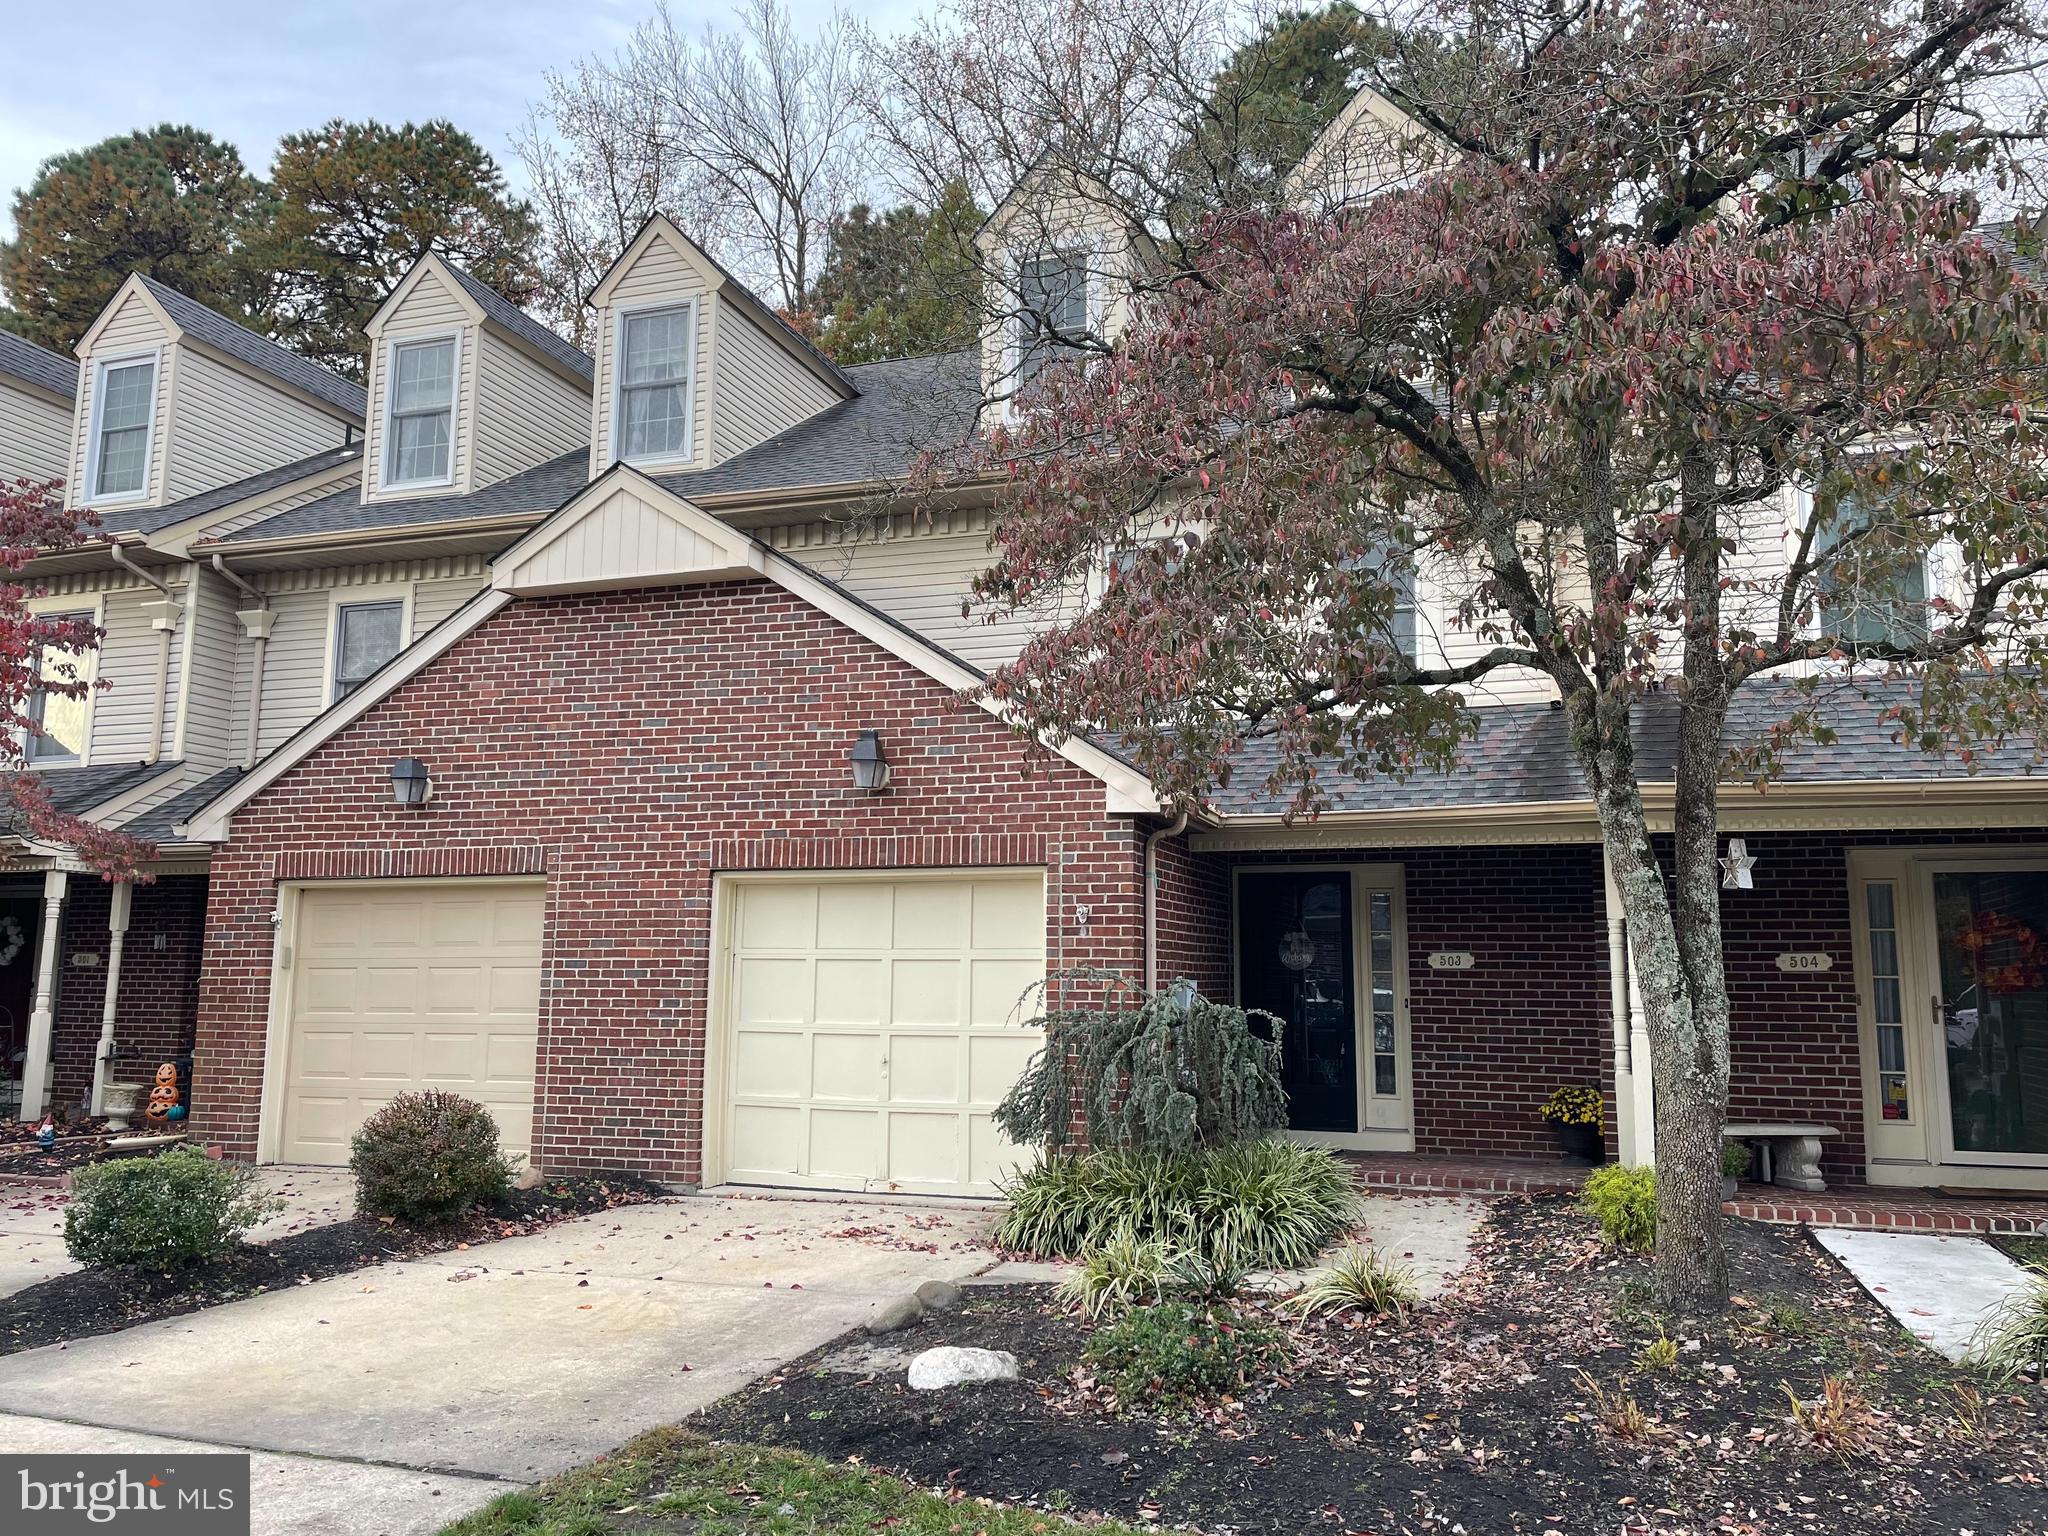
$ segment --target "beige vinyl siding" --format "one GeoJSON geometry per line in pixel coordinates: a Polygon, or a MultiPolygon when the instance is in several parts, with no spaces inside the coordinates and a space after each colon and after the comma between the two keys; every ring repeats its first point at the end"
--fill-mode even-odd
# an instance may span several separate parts
{"type": "Polygon", "coordinates": [[[192,574],[180,640],[181,669],[186,707],[170,754],[188,763],[214,769],[241,760],[243,716],[235,714],[233,685],[238,667],[247,664],[241,654],[244,644],[235,611],[245,599],[234,587],[200,566],[192,574]]]}
{"type": "Polygon", "coordinates": [[[187,342],[174,347],[176,387],[171,413],[167,501],[194,495],[343,444],[347,427],[343,421],[208,355],[187,342]]]}
{"type": "Polygon", "coordinates": [[[717,464],[837,403],[842,397],[736,306],[720,300],[706,306],[716,311],[710,404],[712,419],[709,463],[717,464]]]}
{"type": "Polygon", "coordinates": [[[424,272],[398,309],[388,315],[373,342],[364,471],[365,500],[388,500],[447,493],[447,487],[405,487],[386,492],[382,487],[384,466],[382,460],[389,355],[393,344],[412,339],[424,340],[458,331],[456,389],[451,426],[451,463],[454,479],[452,489],[459,492],[471,488],[469,464],[475,416],[477,330],[464,306],[431,270],[424,272]]]}
{"type": "MultiPolygon", "coordinates": [[[[274,750],[328,705],[329,634],[335,602],[349,602],[349,589],[411,587],[413,638],[417,637],[487,583],[488,573],[482,556],[457,556],[438,559],[355,567],[261,573],[253,579],[277,615],[265,657],[258,753],[274,750]]],[[[235,674],[233,715],[238,733],[247,719],[252,647],[244,646],[235,674]]]]}
{"type": "Polygon", "coordinates": [[[22,478],[41,480],[68,478],[70,469],[73,409],[39,392],[13,386],[7,379],[0,379],[0,481],[22,478]]]}
{"type": "MultiPolygon", "coordinates": [[[[98,677],[107,684],[93,699],[91,760],[96,764],[143,761],[149,756],[152,705],[159,705],[164,717],[163,755],[167,757],[174,736],[179,685],[178,649],[182,637],[173,633],[170,674],[162,701],[156,699],[159,633],[153,626],[151,605],[161,599],[154,588],[138,585],[106,592],[102,620],[105,631],[98,660],[98,677]]],[[[173,582],[173,595],[182,602],[182,585],[173,582]]]]}
{"type": "Polygon", "coordinates": [[[473,483],[486,486],[586,444],[590,421],[590,394],[487,330],[478,333],[473,483]]]}
{"type": "Polygon", "coordinates": [[[655,239],[619,278],[605,307],[599,311],[595,333],[595,389],[590,426],[592,450],[591,473],[593,479],[611,465],[615,457],[611,442],[613,399],[612,376],[618,316],[622,311],[698,299],[692,381],[692,465],[702,467],[709,434],[706,379],[709,372],[714,321],[703,275],[664,239],[655,239]]]}
{"type": "Polygon", "coordinates": [[[154,505],[163,501],[163,469],[169,430],[169,407],[174,386],[173,349],[168,346],[169,335],[151,305],[138,293],[130,293],[107,321],[94,342],[92,353],[80,360],[79,393],[70,449],[67,498],[73,506],[82,502],[86,494],[86,470],[93,397],[98,361],[163,349],[156,381],[149,468],[144,485],[144,494],[124,501],[123,505],[154,505]]]}
{"type": "Polygon", "coordinates": [[[808,523],[762,531],[767,542],[974,665],[986,669],[1012,660],[1035,627],[1050,617],[1014,617],[992,625],[960,613],[975,575],[990,564],[988,515],[980,512],[958,511],[926,519],[901,516],[884,526],[808,523]]]}

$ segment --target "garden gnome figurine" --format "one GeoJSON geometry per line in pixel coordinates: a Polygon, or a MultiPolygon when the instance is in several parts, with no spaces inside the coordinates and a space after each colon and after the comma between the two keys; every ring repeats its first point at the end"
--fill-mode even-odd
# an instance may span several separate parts
{"type": "Polygon", "coordinates": [[[53,1150],[56,1138],[56,1128],[52,1116],[46,1113],[36,1132],[36,1140],[40,1149],[46,1152],[53,1150]]]}

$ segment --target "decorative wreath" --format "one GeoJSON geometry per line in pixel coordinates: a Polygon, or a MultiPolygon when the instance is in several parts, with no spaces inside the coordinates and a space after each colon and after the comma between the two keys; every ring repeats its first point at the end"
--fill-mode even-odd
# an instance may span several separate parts
{"type": "Polygon", "coordinates": [[[1983,990],[1997,994],[2010,994],[2039,988],[2048,976],[2048,943],[2030,926],[2005,914],[1989,911],[1977,913],[1956,935],[1956,943],[1966,954],[1983,990]],[[1994,946],[2002,947],[1996,964],[1990,956],[1994,946]]]}
{"type": "Polygon", "coordinates": [[[12,962],[24,947],[26,941],[24,932],[19,922],[14,916],[0,916],[0,967],[4,967],[12,962]]]}

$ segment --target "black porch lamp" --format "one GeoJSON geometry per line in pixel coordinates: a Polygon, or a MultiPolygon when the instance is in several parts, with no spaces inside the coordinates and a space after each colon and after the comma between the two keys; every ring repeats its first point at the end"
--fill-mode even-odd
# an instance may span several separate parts
{"type": "Polygon", "coordinates": [[[408,756],[395,761],[390,771],[395,803],[400,806],[416,808],[425,804],[431,796],[431,780],[427,767],[421,759],[408,756]]]}
{"type": "Polygon", "coordinates": [[[890,773],[890,766],[881,746],[877,732],[870,730],[859,733],[850,755],[854,787],[863,792],[878,792],[887,787],[890,773]]]}

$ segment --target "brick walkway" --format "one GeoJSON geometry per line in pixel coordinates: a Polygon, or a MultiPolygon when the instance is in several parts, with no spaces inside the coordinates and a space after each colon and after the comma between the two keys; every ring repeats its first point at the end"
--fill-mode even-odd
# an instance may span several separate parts
{"type": "MultiPolygon", "coordinates": [[[[1772,1186],[1744,1183],[1723,1208],[1727,1214],[1764,1222],[1838,1228],[2010,1235],[2048,1233],[2048,1199],[2007,1199],[1952,1197],[1935,1191],[1852,1188],[1809,1194],[1772,1186]]],[[[1573,1165],[1527,1161],[1445,1158],[1395,1154],[1347,1154],[1361,1187],[1378,1190],[1514,1194],[1570,1194],[1580,1187],[1588,1170],[1573,1165]]]]}

